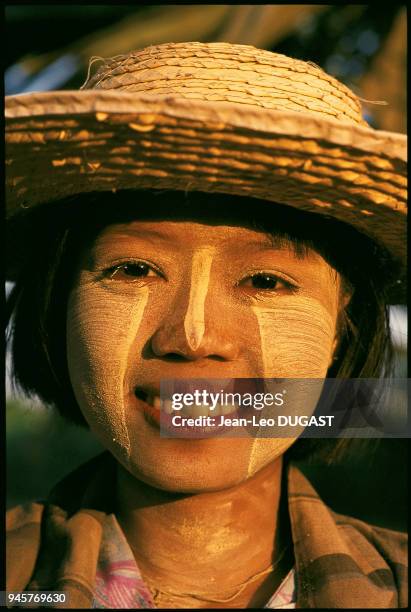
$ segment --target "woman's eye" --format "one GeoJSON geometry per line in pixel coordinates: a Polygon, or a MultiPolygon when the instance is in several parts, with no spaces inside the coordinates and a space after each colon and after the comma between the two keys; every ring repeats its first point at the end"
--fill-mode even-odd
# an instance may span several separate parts
{"type": "Polygon", "coordinates": [[[277,291],[286,289],[291,290],[296,288],[292,284],[272,274],[266,273],[258,273],[250,276],[243,280],[240,284],[245,287],[254,289],[260,291],[277,291]]]}
{"type": "Polygon", "coordinates": [[[143,262],[127,262],[129,263],[120,264],[113,267],[109,270],[109,274],[110,278],[118,280],[123,280],[132,281],[136,279],[145,278],[153,276],[160,275],[150,265],[143,262]]]}

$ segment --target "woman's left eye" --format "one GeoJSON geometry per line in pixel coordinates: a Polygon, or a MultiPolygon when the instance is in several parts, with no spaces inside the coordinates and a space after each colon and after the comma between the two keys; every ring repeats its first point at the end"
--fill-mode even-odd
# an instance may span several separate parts
{"type": "Polygon", "coordinates": [[[239,283],[241,286],[257,290],[258,291],[269,291],[290,290],[294,290],[296,287],[290,283],[285,280],[274,275],[269,273],[257,273],[252,275],[251,275],[244,279],[239,283]]]}
{"type": "Polygon", "coordinates": [[[159,274],[155,269],[145,262],[126,262],[112,267],[108,271],[110,278],[114,280],[119,280],[132,281],[136,279],[145,278],[155,276],[159,276],[159,274]]]}

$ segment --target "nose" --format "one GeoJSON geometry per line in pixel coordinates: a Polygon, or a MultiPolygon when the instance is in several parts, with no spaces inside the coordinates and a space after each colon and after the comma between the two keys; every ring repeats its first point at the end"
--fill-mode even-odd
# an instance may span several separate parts
{"type": "Polygon", "coordinates": [[[221,323],[211,322],[207,325],[201,341],[198,345],[194,345],[188,341],[184,328],[184,323],[175,321],[173,322],[167,319],[162,324],[157,330],[153,336],[151,342],[152,351],[156,356],[167,359],[194,361],[208,358],[219,361],[232,361],[237,358],[238,352],[235,342],[228,335],[227,330],[222,328],[221,323]]]}
{"type": "Polygon", "coordinates": [[[233,317],[228,316],[227,309],[223,294],[217,283],[213,284],[211,276],[212,258],[208,252],[200,252],[193,257],[190,284],[182,284],[172,304],[151,339],[151,347],[154,354],[159,357],[173,359],[179,358],[185,360],[193,361],[206,358],[224,361],[231,361],[236,359],[239,351],[234,330],[235,321],[233,317]]]}

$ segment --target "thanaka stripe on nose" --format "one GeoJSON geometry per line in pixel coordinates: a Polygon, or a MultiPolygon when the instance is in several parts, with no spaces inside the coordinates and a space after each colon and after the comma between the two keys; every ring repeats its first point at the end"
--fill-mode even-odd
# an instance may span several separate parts
{"type": "Polygon", "coordinates": [[[192,262],[190,291],[189,302],[184,322],[184,326],[187,342],[191,350],[197,350],[203,339],[205,331],[205,305],[210,279],[211,268],[214,255],[214,249],[205,248],[199,250],[194,254],[192,262]]]}

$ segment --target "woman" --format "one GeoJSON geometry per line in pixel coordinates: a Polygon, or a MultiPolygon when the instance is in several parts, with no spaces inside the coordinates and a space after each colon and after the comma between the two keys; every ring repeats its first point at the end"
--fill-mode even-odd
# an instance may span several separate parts
{"type": "Polygon", "coordinates": [[[81,91],[18,96],[8,101],[8,197],[11,220],[10,277],[17,280],[9,305],[14,314],[13,353],[16,379],[28,393],[35,393],[74,422],[87,424],[109,451],[80,468],[56,487],[48,501],[9,512],[9,591],[65,591],[65,607],[169,607],[173,608],[320,607],[403,607],[406,603],[406,536],[331,512],[289,458],[298,451],[335,452],[336,445],[276,437],[176,439],[158,435],[160,382],[164,379],[209,379],[379,377],[390,345],[385,304],[401,295],[404,280],[405,138],[398,135],[375,132],[362,121],[360,103],[351,91],[313,65],[246,46],[219,44],[181,43],[150,48],[105,62],[81,91]]]}

